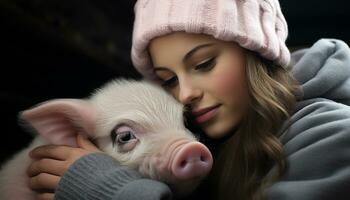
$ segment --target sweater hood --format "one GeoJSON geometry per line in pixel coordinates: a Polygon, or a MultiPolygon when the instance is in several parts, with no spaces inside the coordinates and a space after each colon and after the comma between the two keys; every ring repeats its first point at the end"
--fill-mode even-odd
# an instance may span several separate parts
{"type": "Polygon", "coordinates": [[[324,98],[348,105],[350,106],[350,50],[348,45],[342,41],[334,39],[321,39],[314,44],[311,48],[299,50],[293,53],[291,60],[292,72],[294,76],[300,83],[302,90],[302,94],[298,100],[305,100],[315,98],[324,98]]]}

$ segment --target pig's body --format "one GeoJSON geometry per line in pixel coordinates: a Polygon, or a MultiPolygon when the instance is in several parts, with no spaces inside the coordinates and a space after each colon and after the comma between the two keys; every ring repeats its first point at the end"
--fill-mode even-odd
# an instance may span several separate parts
{"type": "Polygon", "coordinates": [[[21,118],[25,121],[41,135],[36,138],[30,146],[14,156],[14,158],[4,165],[0,172],[0,199],[15,200],[34,199],[35,195],[28,187],[28,179],[25,173],[28,166],[31,161],[28,155],[29,150],[37,146],[48,143],[69,145],[76,146],[75,139],[77,132],[84,134],[93,139],[99,148],[116,159],[122,164],[139,171],[143,176],[162,181],[170,185],[177,196],[184,196],[193,190],[204,176],[211,170],[212,158],[210,153],[206,147],[196,141],[192,134],[183,125],[183,106],[157,86],[144,81],[140,82],[120,80],[111,82],[91,96],[88,100],[68,99],[62,99],[46,102],[22,113],[21,118]]]}
{"type": "Polygon", "coordinates": [[[32,190],[30,190],[27,184],[29,180],[26,174],[27,167],[28,167],[31,161],[30,157],[28,155],[29,151],[35,147],[41,145],[47,144],[42,137],[36,137],[29,147],[24,149],[15,155],[13,159],[5,164],[0,172],[0,200],[34,200],[35,195],[32,190]]]}

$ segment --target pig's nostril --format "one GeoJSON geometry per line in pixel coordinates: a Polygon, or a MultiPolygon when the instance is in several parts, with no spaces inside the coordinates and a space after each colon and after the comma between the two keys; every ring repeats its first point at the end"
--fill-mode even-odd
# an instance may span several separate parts
{"type": "Polygon", "coordinates": [[[187,162],[188,161],[184,160],[180,163],[180,167],[183,168],[186,166],[187,162]]]}
{"type": "Polygon", "coordinates": [[[200,162],[204,163],[207,162],[207,157],[205,156],[192,156],[194,157],[190,157],[181,161],[179,165],[179,167],[183,169],[184,168],[185,168],[189,166],[193,163],[200,162]]]}
{"type": "Polygon", "coordinates": [[[201,156],[200,159],[203,163],[204,162],[207,160],[205,156],[201,156]]]}
{"type": "Polygon", "coordinates": [[[182,168],[185,168],[187,164],[188,165],[191,165],[191,163],[202,162],[206,162],[208,161],[208,157],[207,157],[203,155],[195,155],[188,157],[180,162],[179,166],[182,168]]]}

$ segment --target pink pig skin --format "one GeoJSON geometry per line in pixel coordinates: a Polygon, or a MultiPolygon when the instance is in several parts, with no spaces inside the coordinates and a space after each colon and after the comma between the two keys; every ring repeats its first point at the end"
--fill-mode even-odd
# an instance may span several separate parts
{"type": "Polygon", "coordinates": [[[17,154],[3,166],[0,172],[0,199],[13,200],[33,200],[36,194],[28,188],[28,178],[25,172],[31,161],[28,155],[29,151],[37,146],[50,143],[76,146],[75,137],[77,133],[83,134],[93,139],[100,149],[116,159],[122,164],[139,171],[143,176],[165,182],[171,187],[177,197],[181,198],[193,191],[204,177],[208,174],[211,169],[213,160],[210,152],[204,145],[196,141],[195,137],[185,128],[183,121],[183,106],[157,86],[145,81],[135,81],[117,80],[109,83],[95,93],[88,100],[76,99],[59,99],[46,102],[21,113],[22,120],[26,121],[30,128],[39,134],[30,146],[17,154]],[[111,141],[111,132],[122,126],[128,128],[137,141],[131,149],[124,149],[111,141]]]}

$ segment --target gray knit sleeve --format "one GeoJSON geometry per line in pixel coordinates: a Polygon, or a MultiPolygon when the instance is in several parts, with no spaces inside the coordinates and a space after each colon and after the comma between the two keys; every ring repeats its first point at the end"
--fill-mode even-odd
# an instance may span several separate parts
{"type": "Polygon", "coordinates": [[[291,118],[292,124],[284,134],[281,140],[284,146],[287,164],[286,173],[274,184],[268,189],[268,200],[350,200],[350,194],[349,190],[350,186],[350,107],[324,99],[315,99],[299,103],[300,108],[291,118]]]}
{"type": "Polygon", "coordinates": [[[77,199],[82,200],[88,199],[101,200],[137,200],[141,199],[148,200],[168,200],[172,199],[172,194],[168,186],[165,184],[154,180],[142,178],[139,173],[124,166],[121,166],[118,162],[108,155],[101,153],[94,153],[82,157],[75,162],[64,174],[61,179],[55,192],[55,200],[73,200],[77,199]]]}

